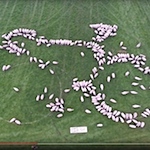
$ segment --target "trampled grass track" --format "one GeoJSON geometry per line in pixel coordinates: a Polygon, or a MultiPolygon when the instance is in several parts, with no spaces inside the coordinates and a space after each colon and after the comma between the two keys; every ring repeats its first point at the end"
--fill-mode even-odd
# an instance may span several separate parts
{"type": "MultiPolygon", "coordinates": [[[[120,123],[115,123],[97,112],[87,98],[85,103],[81,104],[79,97],[82,93],[72,91],[68,94],[62,94],[66,100],[66,107],[72,107],[76,110],[71,113],[65,113],[62,119],[55,118],[55,114],[51,114],[45,106],[48,102],[48,99],[38,103],[35,100],[35,96],[42,92],[44,86],[48,86],[49,90],[49,94],[53,91],[58,97],[60,93],[60,85],[57,78],[59,78],[63,89],[71,86],[71,81],[73,77],[78,76],[80,80],[89,79],[89,74],[93,66],[97,64],[93,57],[91,51],[82,48],[54,46],[47,48],[43,46],[37,47],[35,43],[22,38],[16,38],[21,41],[25,41],[27,48],[31,51],[32,55],[45,60],[59,60],[59,66],[55,67],[57,76],[53,76],[49,75],[48,70],[41,71],[35,64],[30,64],[26,56],[17,57],[9,54],[5,51],[1,50],[0,61],[0,67],[4,64],[12,64],[12,69],[5,73],[0,71],[0,99],[1,103],[0,108],[0,117],[4,118],[0,122],[0,141],[22,141],[33,141],[45,143],[68,143],[72,142],[87,143],[109,143],[114,142],[121,143],[126,142],[133,143],[137,142],[139,143],[144,142],[148,143],[150,140],[149,128],[150,118],[145,119],[146,125],[144,129],[129,129],[128,126],[120,123]],[[89,130],[87,134],[70,135],[69,130],[69,126],[80,126],[87,125],[89,130]],[[16,117],[26,124],[19,126],[14,125],[7,122],[11,117],[16,117]],[[13,93],[12,86],[18,86],[21,90],[19,94],[13,93]],[[104,126],[101,130],[95,126],[98,122],[103,122],[104,126]],[[92,110],[92,114],[84,114],[84,108],[88,108],[92,110]],[[80,54],[81,50],[85,51],[85,58],[81,59],[80,54]]],[[[116,24],[120,27],[117,32],[117,36],[113,38],[109,38],[104,42],[106,51],[110,50],[115,53],[119,50],[119,42],[123,40],[128,49],[129,53],[133,53],[138,54],[142,53],[146,55],[148,60],[146,65],[150,65],[149,53],[150,40],[149,42],[150,19],[149,15],[150,11],[150,4],[148,0],[125,1],[119,0],[110,0],[112,1],[103,0],[71,1],[67,0],[61,1],[37,0],[33,1],[17,0],[13,1],[9,0],[4,1],[0,0],[0,35],[19,27],[31,28],[37,30],[38,35],[43,35],[50,39],[64,38],[73,40],[80,39],[90,41],[92,36],[94,35],[92,29],[88,28],[90,23],[99,23],[116,24]],[[142,44],[142,48],[136,50],[135,46],[139,40],[142,44]]],[[[120,95],[118,90],[126,88],[131,88],[130,84],[130,80],[123,78],[123,74],[126,68],[132,71],[131,76],[138,75],[144,77],[142,83],[149,85],[148,80],[150,76],[144,76],[128,64],[120,65],[116,64],[113,66],[105,67],[105,72],[101,72],[99,77],[95,80],[94,84],[102,82],[106,82],[106,76],[115,69],[118,77],[115,82],[109,85],[106,83],[106,94],[117,99],[118,103],[111,107],[126,111],[134,111],[131,107],[135,102],[139,103],[142,107],[139,112],[150,106],[149,103],[149,94],[138,89],[139,96],[129,96],[125,98],[120,95]]]]}

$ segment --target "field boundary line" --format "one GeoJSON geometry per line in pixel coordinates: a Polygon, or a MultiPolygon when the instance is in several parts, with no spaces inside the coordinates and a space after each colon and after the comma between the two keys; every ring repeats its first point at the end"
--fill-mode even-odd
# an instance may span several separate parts
{"type": "Polygon", "coordinates": [[[122,145],[120,146],[126,145],[130,145],[128,146],[134,145],[132,146],[137,145],[150,145],[150,143],[38,143],[38,145],[76,145],[74,146],[79,145],[95,145],[102,146],[106,145],[104,146],[115,145],[117,146],[122,145]]]}
{"type": "Polygon", "coordinates": [[[39,143],[35,142],[0,142],[0,146],[3,145],[8,145],[6,146],[11,145],[15,145],[13,146],[20,145],[37,145],[39,143]]]}

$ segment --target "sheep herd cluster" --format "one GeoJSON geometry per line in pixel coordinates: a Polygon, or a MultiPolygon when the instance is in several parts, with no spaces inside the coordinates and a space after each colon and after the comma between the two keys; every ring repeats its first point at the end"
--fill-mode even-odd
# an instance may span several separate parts
{"type": "MultiPolygon", "coordinates": [[[[75,41],[64,39],[58,39],[56,40],[52,39],[48,40],[45,36],[41,36],[37,37],[37,33],[35,30],[27,29],[22,28],[16,29],[6,34],[3,34],[2,37],[4,39],[0,48],[18,56],[25,54],[29,57],[29,61],[31,62],[37,63],[40,69],[44,69],[50,64],[57,65],[59,62],[55,60],[51,61],[45,61],[37,58],[31,55],[29,50],[25,49],[25,43],[22,42],[19,46],[18,41],[11,41],[12,37],[21,36],[28,39],[36,42],[37,46],[44,45],[50,47],[53,45],[86,47],[87,49],[91,49],[93,53],[93,56],[97,62],[98,66],[93,68],[88,81],[84,80],[80,82],[77,77],[73,78],[72,82],[72,89],[76,91],[82,90],[83,94],[80,98],[82,104],[85,100],[85,98],[90,98],[96,109],[99,112],[103,115],[116,122],[126,123],[131,128],[138,128],[138,127],[142,128],[145,126],[145,122],[137,120],[138,114],[137,112],[132,113],[128,112],[129,113],[122,112],[118,110],[115,110],[110,106],[106,103],[107,95],[103,91],[105,86],[102,84],[99,85],[101,92],[97,93],[96,88],[97,87],[93,85],[93,81],[99,76],[99,72],[104,70],[104,64],[111,65],[117,63],[125,63],[129,62],[137,69],[145,74],[150,74],[150,68],[147,66],[145,66],[146,60],[146,56],[142,54],[136,55],[127,53],[127,48],[121,40],[120,44],[121,52],[114,54],[110,51],[108,51],[106,56],[106,52],[104,49],[105,45],[100,45],[100,43],[109,37],[118,35],[116,32],[118,28],[117,24],[113,26],[101,23],[99,24],[90,24],[90,28],[94,29],[96,36],[92,37],[92,41],[75,40],[75,41]]],[[[65,108],[64,103],[65,105],[65,99],[56,97],[52,92],[49,96],[49,100],[55,99],[53,103],[52,101],[45,106],[52,112],[59,112],[57,115],[58,118],[62,117],[65,111],[71,112],[75,110],[72,108],[65,108]]],[[[46,99],[45,93],[48,93],[48,88],[44,87],[43,93],[36,96],[36,101],[40,101],[46,99]]],[[[134,86],[139,86],[143,91],[148,89],[143,85],[139,85],[138,81],[143,79],[137,76],[135,78],[136,81],[131,84],[134,86]]],[[[146,108],[141,114],[141,116],[147,118],[150,114],[150,108],[146,108]]],[[[112,80],[116,78],[115,72],[112,72],[106,79],[108,83],[112,80]]],[[[134,94],[138,94],[138,91],[122,91],[121,95],[134,94]]],[[[2,65],[2,71],[6,71],[10,69],[12,65],[2,65]]],[[[22,123],[13,118],[9,121],[18,124],[22,123]]],[[[91,110],[85,108],[85,113],[91,114],[91,110]]],[[[55,73],[53,69],[49,69],[50,74],[54,75],[55,73]]],[[[69,93],[71,89],[64,89],[64,93],[69,93]]],[[[19,92],[19,88],[17,87],[12,88],[17,92],[19,92]]],[[[111,98],[110,101],[113,103],[117,103],[117,101],[111,98]]],[[[104,125],[100,122],[96,127],[101,127],[104,125]]],[[[130,72],[128,70],[125,74],[125,76],[129,76],[130,72]]],[[[136,104],[132,108],[138,108],[141,106],[136,104]]],[[[142,45],[139,43],[135,46],[138,48],[142,45]]],[[[84,57],[84,52],[81,52],[81,57],[84,57]]]]}

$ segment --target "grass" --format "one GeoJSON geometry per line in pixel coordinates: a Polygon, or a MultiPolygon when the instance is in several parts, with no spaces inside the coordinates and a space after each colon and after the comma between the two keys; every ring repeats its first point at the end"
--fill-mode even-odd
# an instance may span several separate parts
{"type": "MultiPolygon", "coordinates": [[[[91,70],[97,63],[94,59],[91,51],[84,48],[61,46],[54,46],[47,48],[44,46],[37,47],[34,41],[30,41],[21,37],[13,38],[26,43],[26,48],[30,50],[32,56],[35,56],[44,60],[59,60],[59,66],[50,66],[56,72],[56,76],[49,75],[48,68],[45,71],[41,70],[34,64],[30,64],[27,56],[18,57],[14,55],[10,55],[6,51],[0,50],[0,68],[5,64],[12,64],[12,69],[7,72],[0,72],[0,99],[1,103],[0,108],[0,142],[8,141],[12,142],[35,141],[41,143],[96,143],[100,144],[105,143],[149,143],[150,139],[149,128],[150,120],[139,118],[147,123],[144,129],[131,129],[126,125],[119,123],[115,123],[97,112],[88,98],[84,104],[80,102],[79,97],[83,93],[72,91],[68,94],[63,93],[62,96],[65,100],[65,107],[72,107],[76,110],[71,113],[65,112],[64,117],[60,119],[56,118],[56,114],[51,113],[45,106],[49,101],[47,99],[41,102],[35,102],[35,95],[42,93],[44,86],[47,86],[49,90],[47,96],[53,92],[58,98],[62,90],[66,88],[71,88],[72,80],[75,76],[82,80],[88,80],[91,70]],[[88,134],[69,134],[69,127],[74,126],[82,126],[84,125],[88,126],[88,134]],[[23,124],[19,126],[6,122],[13,117],[15,117],[21,120],[23,124]],[[88,115],[83,112],[85,108],[91,109],[93,113],[88,115]],[[95,127],[98,122],[105,124],[102,129],[95,127]],[[13,86],[19,87],[20,91],[18,94],[13,91],[13,86]],[[85,51],[85,58],[81,59],[80,52],[85,51]]],[[[147,56],[147,65],[150,65],[149,50],[150,43],[149,39],[150,35],[149,31],[150,15],[150,4],[148,0],[110,0],[112,1],[104,0],[89,0],[85,1],[78,0],[74,1],[65,0],[61,1],[47,0],[36,0],[32,1],[18,0],[13,1],[9,0],[1,1],[0,2],[0,35],[8,32],[13,29],[21,27],[35,29],[39,36],[43,35],[49,39],[57,39],[61,38],[74,40],[79,39],[90,41],[94,35],[93,30],[89,28],[89,24],[103,22],[111,25],[115,24],[119,26],[116,37],[111,37],[102,43],[105,45],[105,52],[110,50],[115,54],[119,49],[119,42],[123,40],[128,49],[129,53],[139,54],[142,53],[147,56]],[[143,43],[140,49],[136,49],[135,45],[139,42],[143,43]]],[[[98,86],[100,82],[105,84],[105,92],[108,98],[114,98],[119,102],[115,105],[110,103],[106,100],[113,108],[127,112],[133,112],[132,104],[137,103],[142,106],[138,111],[139,115],[146,107],[150,107],[149,103],[150,91],[142,91],[137,87],[133,88],[139,92],[139,95],[131,95],[124,97],[120,95],[121,90],[133,89],[130,84],[132,82],[135,75],[142,77],[142,84],[149,86],[149,76],[145,76],[128,63],[126,64],[116,64],[112,66],[105,67],[105,71],[101,72],[98,78],[94,81],[94,85],[98,86]],[[117,79],[110,84],[106,83],[106,78],[113,70],[117,75],[117,79]],[[124,72],[130,70],[131,74],[129,78],[124,78],[124,72]]]]}

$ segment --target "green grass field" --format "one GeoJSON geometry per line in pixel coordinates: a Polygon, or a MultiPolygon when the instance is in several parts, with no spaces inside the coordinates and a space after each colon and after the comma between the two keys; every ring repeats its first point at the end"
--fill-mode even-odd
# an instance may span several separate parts
{"type": "MultiPolygon", "coordinates": [[[[51,143],[95,143],[99,144],[108,143],[150,143],[150,118],[143,119],[139,117],[139,120],[147,122],[144,128],[131,129],[126,124],[116,123],[97,112],[94,106],[87,97],[85,103],[81,103],[79,98],[82,94],[82,91],[76,92],[72,90],[67,94],[61,92],[66,88],[71,88],[73,78],[77,77],[81,80],[90,80],[89,75],[93,67],[97,65],[96,61],[93,57],[91,50],[80,47],[54,46],[48,48],[44,46],[37,47],[35,42],[21,37],[16,37],[16,40],[25,42],[25,46],[31,53],[31,55],[44,60],[55,60],[59,61],[58,66],[50,66],[55,70],[56,76],[50,75],[48,68],[44,70],[39,69],[36,64],[29,62],[29,58],[25,55],[18,57],[3,50],[0,50],[0,68],[5,64],[11,64],[12,68],[7,72],[0,71],[0,142],[25,142],[51,143]],[[50,100],[46,99],[37,103],[35,100],[36,95],[42,93],[45,86],[47,86],[49,90],[47,95],[54,93],[58,97],[61,95],[65,100],[65,108],[70,107],[74,108],[74,112],[65,112],[63,118],[56,118],[56,113],[51,113],[45,106],[50,100]],[[88,126],[88,133],[84,134],[70,134],[68,129],[72,126],[88,126]],[[14,117],[20,119],[23,124],[20,126],[8,123],[8,120],[14,117]],[[97,128],[96,124],[100,122],[104,124],[104,128],[97,128]],[[18,94],[13,91],[14,86],[19,87],[20,91],[18,94]],[[84,111],[86,108],[91,109],[92,113],[87,115],[84,111]],[[85,52],[85,57],[81,59],[80,52],[85,52]]],[[[0,0],[0,35],[8,32],[16,28],[31,28],[37,31],[38,36],[44,35],[47,39],[65,39],[90,41],[94,35],[93,30],[89,28],[89,24],[98,23],[102,22],[111,25],[116,24],[119,28],[115,37],[110,37],[103,42],[105,46],[105,51],[111,51],[115,54],[119,49],[119,42],[123,40],[128,49],[129,53],[139,54],[141,53],[147,56],[146,66],[150,64],[150,39],[150,2],[147,0],[96,0],[45,0],[4,0],[0,0]],[[142,46],[138,49],[135,47],[138,42],[142,42],[142,46]]],[[[108,98],[115,98],[119,103],[113,104],[106,100],[113,108],[126,112],[133,112],[135,111],[131,106],[136,103],[140,104],[142,107],[137,110],[139,114],[147,107],[150,107],[149,99],[150,95],[150,91],[143,91],[136,87],[134,89],[140,93],[137,95],[131,95],[124,97],[119,93],[123,90],[129,90],[133,89],[131,85],[135,75],[144,78],[140,83],[149,86],[149,75],[144,75],[133,67],[130,63],[118,64],[108,67],[104,65],[105,69],[94,82],[94,85],[98,87],[99,83],[105,83],[105,92],[108,98]],[[116,73],[117,77],[110,85],[106,81],[106,76],[113,71],[116,73]],[[124,73],[129,69],[131,73],[130,78],[124,78],[124,73]]]]}

